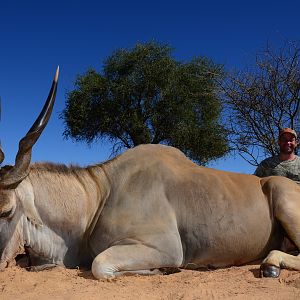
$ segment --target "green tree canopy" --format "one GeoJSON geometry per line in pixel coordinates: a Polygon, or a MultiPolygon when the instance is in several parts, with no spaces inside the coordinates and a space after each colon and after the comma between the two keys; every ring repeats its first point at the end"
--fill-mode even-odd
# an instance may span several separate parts
{"type": "Polygon", "coordinates": [[[138,44],[132,49],[120,49],[114,52],[104,63],[103,71],[100,73],[92,69],[77,77],[74,90],[67,93],[66,106],[62,114],[65,124],[64,136],[89,143],[99,139],[103,140],[108,139],[112,142],[114,154],[124,149],[147,143],[161,143],[174,146],[180,149],[192,159],[202,164],[222,156],[228,151],[226,129],[219,123],[221,107],[216,86],[216,79],[220,79],[223,71],[221,66],[204,57],[198,57],[189,62],[184,63],[176,61],[171,55],[172,49],[167,45],[151,42],[143,44],[138,44]]]}

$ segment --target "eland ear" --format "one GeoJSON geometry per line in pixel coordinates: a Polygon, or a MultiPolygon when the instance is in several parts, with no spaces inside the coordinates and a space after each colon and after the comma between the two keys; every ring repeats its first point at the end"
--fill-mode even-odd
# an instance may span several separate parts
{"type": "MultiPolygon", "coordinates": [[[[1,146],[1,140],[0,143],[0,163],[1,165],[4,159],[4,153],[1,146]]],[[[1,122],[2,112],[2,105],[1,96],[0,98],[0,120],[1,122]]]]}
{"type": "Polygon", "coordinates": [[[19,200],[23,208],[25,216],[27,217],[32,224],[42,228],[43,224],[43,223],[34,203],[34,194],[33,189],[30,183],[23,181],[18,187],[18,189],[16,189],[16,193],[19,200]]]}
{"type": "Polygon", "coordinates": [[[2,151],[1,142],[0,145],[0,164],[3,162],[4,158],[4,152],[2,151]]]}
{"type": "MultiPolygon", "coordinates": [[[[20,140],[19,145],[19,149],[15,161],[15,165],[10,170],[5,172],[1,168],[0,177],[0,187],[9,189],[10,188],[14,188],[28,175],[29,171],[29,167],[31,160],[32,147],[36,142],[40,136],[47,124],[51,115],[53,108],[55,100],[57,88],[59,71],[59,66],[56,71],[52,85],[47,99],[41,112],[30,129],[24,137],[20,140]]],[[[0,154],[0,160],[2,156],[4,159],[4,154],[1,149],[0,154]]]]}

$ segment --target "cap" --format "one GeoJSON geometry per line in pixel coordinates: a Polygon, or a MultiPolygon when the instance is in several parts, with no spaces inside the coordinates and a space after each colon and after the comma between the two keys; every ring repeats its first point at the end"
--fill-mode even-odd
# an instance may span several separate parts
{"type": "Polygon", "coordinates": [[[290,128],[283,128],[285,129],[281,129],[279,135],[279,139],[281,136],[282,135],[286,133],[289,133],[295,136],[296,140],[297,138],[297,136],[296,131],[290,128]]]}

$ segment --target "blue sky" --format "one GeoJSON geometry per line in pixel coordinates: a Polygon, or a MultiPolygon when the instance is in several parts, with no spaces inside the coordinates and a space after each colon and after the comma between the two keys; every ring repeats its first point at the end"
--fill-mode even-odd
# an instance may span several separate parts
{"type": "MultiPolygon", "coordinates": [[[[60,64],[59,86],[56,103],[51,120],[33,150],[33,161],[50,161],[69,164],[74,163],[82,166],[108,159],[111,145],[95,144],[89,147],[82,143],[76,143],[71,140],[64,140],[62,136],[64,125],[59,116],[65,105],[66,92],[73,88],[77,73],[81,74],[91,67],[101,70],[103,61],[116,49],[133,47],[137,42],[146,42],[152,40],[170,44],[174,49],[174,55],[176,59],[183,61],[198,55],[204,55],[225,66],[228,71],[233,68],[241,69],[254,61],[255,53],[266,46],[268,42],[278,47],[287,39],[300,41],[300,1],[271,1],[212,1],[165,1],[161,0],[143,1],[92,1],[88,0],[58,1],[1,1],[0,8],[0,95],[2,99],[2,120],[0,126],[0,138],[6,157],[5,163],[12,164],[18,149],[18,142],[31,126],[39,112],[48,93],[56,67],[60,64]]],[[[227,157],[211,164],[213,168],[244,173],[252,173],[255,169],[238,157],[227,157]]]]}

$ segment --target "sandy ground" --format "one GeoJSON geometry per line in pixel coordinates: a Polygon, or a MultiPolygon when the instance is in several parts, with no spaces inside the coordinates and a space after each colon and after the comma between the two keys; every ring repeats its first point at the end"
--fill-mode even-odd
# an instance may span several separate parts
{"type": "Polygon", "coordinates": [[[259,278],[259,265],[249,265],[240,267],[234,267],[209,271],[196,271],[182,270],[181,272],[169,275],[139,276],[132,276],[122,277],[112,281],[98,281],[93,278],[90,271],[65,269],[60,267],[40,272],[29,272],[19,266],[9,267],[0,273],[0,299],[86,299],[209,299],[300,299],[300,272],[283,270],[279,279],[259,278]]]}

